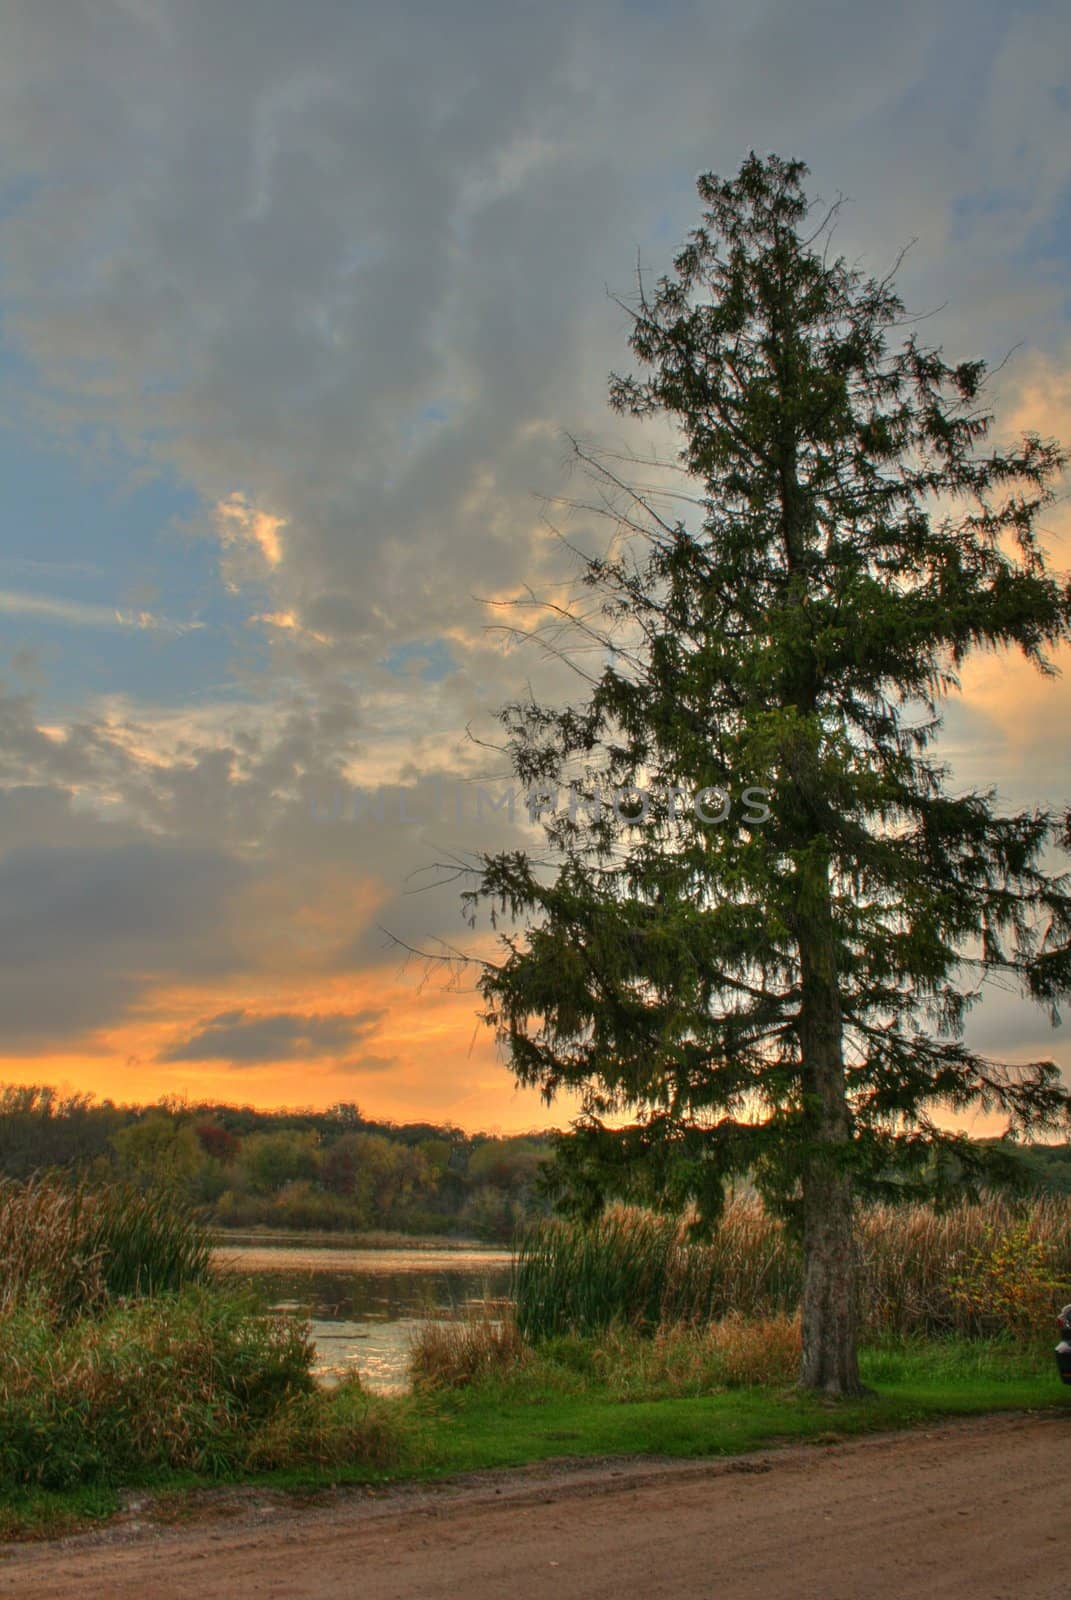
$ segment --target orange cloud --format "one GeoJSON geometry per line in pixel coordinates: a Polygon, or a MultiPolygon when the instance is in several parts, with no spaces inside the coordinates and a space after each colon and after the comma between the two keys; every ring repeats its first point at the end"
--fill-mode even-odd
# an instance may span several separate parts
{"type": "Polygon", "coordinates": [[[477,1021],[478,995],[441,986],[421,971],[402,972],[396,962],[388,967],[327,980],[320,976],[265,974],[236,983],[160,988],[144,1001],[135,1015],[96,1037],[92,1055],[79,1049],[33,1058],[0,1058],[0,1081],[42,1082],[124,1101],[150,1102],[165,1094],[259,1105],[326,1106],[337,1101],[356,1100],[370,1115],[397,1120],[437,1120],[467,1127],[511,1131],[564,1125],[577,1109],[571,1098],[546,1108],[535,1091],[517,1089],[488,1029],[477,1021]],[[249,1023],[286,1017],[297,1019],[287,1051],[304,1018],[315,1043],[316,1020],[360,1017],[353,1046],[339,1049],[337,1041],[319,1053],[234,1064],[215,1059],[170,1059],[181,1045],[217,1019],[239,1016],[249,1023]]]}
{"type": "Polygon", "coordinates": [[[283,553],[281,535],[286,520],[259,509],[242,493],[236,492],[215,504],[215,519],[220,538],[225,547],[243,546],[257,550],[268,567],[274,571],[281,563],[283,553]]]}
{"type": "MultiPolygon", "coordinates": [[[[981,654],[968,660],[961,675],[965,702],[988,718],[998,729],[1011,759],[1019,762],[1032,749],[1063,760],[1064,731],[1071,723],[1071,650],[1062,647],[1053,657],[1061,677],[1045,678],[1017,653],[981,654]]],[[[1071,450],[1071,364],[1037,352],[1027,362],[1012,405],[1001,416],[998,434],[1004,439],[1014,439],[1025,433],[1036,433],[1044,438],[1055,437],[1071,450]]],[[[1071,508],[1062,497],[1039,517],[1038,531],[1050,565],[1057,573],[1071,567],[1071,508]]]]}

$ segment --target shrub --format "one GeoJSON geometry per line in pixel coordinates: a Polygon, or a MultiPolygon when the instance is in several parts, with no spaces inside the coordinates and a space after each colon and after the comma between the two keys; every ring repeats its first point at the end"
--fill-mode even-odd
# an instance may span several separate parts
{"type": "Polygon", "coordinates": [[[959,1310],[973,1322],[975,1331],[982,1335],[1005,1331],[1020,1341],[1030,1343],[1048,1335],[1052,1323],[1049,1314],[1057,1303],[1067,1299],[1068,1279],[1054,1276],[1050,1249],[1045,1240],[1032,1236],[1029,1221],[1025,1219],[1003,1229],[988,1227],[982,1244],[971,1251],[950,1282],[950,1293],[959,1310]]]}
{"type": "Polygon", "coordinates": [[[411,1430],[399,1413],[397,1402],[390,1406],[363,1391],[355,1374],[331,1390],[295,1394],[287,1399],[250,1439],[243,1456],[246,1469],[257,1471],[302,1467],[332,1468],[358,1464],[378,1471],[398,1466],[410,1451],[411,1430]]]}
{"type": "Polygon", "coordinates": [[[410,1376],[415,1389],[461,1387],[490,1374],[508,1372],[523,1364],[527,1357],[527,1350],[510,1307],[504,1304],[496,1317],[489,1314],[446,1321],[425,1322],[415,1331],[410,1352],[410,1376]]]}
{"type": "Polygon", "coordinates": [[[293,1396],[312,1392],[311,1349],[305,1326],[283,1316],[261,1316],[251,1296],[195,1287],[179,1294],[117,1305],[96,1316],[81,1316],[57,1334],[46,1302],[30,1295],[0,1318],[0,1485],[60,1488],[178,1469],[221,1473],[241,1463],[249,1438],[293,1396]]]}

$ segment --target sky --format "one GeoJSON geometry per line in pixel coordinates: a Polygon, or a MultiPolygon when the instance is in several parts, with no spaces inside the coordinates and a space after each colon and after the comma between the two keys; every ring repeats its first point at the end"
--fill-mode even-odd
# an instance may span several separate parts
{"type": "MultiPolygon", "coordinates": [[[[657,274],[698,219],[697,175],[735,172],[750,148],[805,159],[816,197],[844,196],[837,248],[879,273],[910,243],[898,287],[948,355],[1004,362],[994,388],[1001,437],[1029,427],[1071,441],[1071,15],[1065,6],[905,0],[903,6],[617,0],[372,5],[356,0],[6,0],[0,71],[0,1077],[143,1101],[165,1094],[272,1105],[355,1101],[371,1115],[512,1130],[565,1122],[570,1109],[517,1089],[479,1016],[471,978],[406,957],[405,948],[490,950],[488,929],[468,930],[448,865],[466,852],[524,843],[524,822],[476,802],[506,775],[493,741],[495,708],[529,681],[551,695],[576,689],[566,669],[509,641],[501,602],[570,581],[561,531],[580,544],[594,532],[558,502],[575,494],[567,434],[609,450],[643,445],[606,406],[607,373],[628,365],[626,312],[637,263],[657,274]],[[383,801],[357,817],[328,803],[355,782],[383,801]]],[[[943,748],[961,784],[993,784],[1008,805],[1071,797],[1071,679],[1041,680],[1023,665],[989,656],[967,668],[962,698],[948,707],[943,748]]],[[[1008,994],[994,991],[971,1019],[971,1041],[1018,1060],[1049,1054],[1071,1071],[1068,1032],[1008,994]]],[[[1071,517],[1057,504],[1043,526],[1054,563],[1071,566],[1071,517]]]]}

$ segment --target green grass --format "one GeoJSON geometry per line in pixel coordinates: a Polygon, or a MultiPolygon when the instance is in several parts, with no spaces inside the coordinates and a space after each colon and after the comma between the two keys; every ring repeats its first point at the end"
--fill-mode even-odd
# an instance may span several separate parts
{"type": "MultiPolygon", "coordinates": [[[[559,1340],[519,1369],[460,1388],[370,1402],[355,1392],[303,1401],[276,1428],[279,1465],[272,1467],[271,1436],[261,1446],[262,1467],[202,1474],[158,1471],[135,1475],[137,1482],[166,1494],[173,1517],[187,1489],[241,1483],[302,1492],[335,1485],[428,1481],[476,1470],[511,1468],[549,1459],[646,1455],[698,1459],[728,1456],[762,1447],[810,1441],[830,1442],[872,1431],[909,1428],[944,1419],[1009,1411],[1071,1410],[1071,1389],[1060,1385],[1048,1350],[1024,1351],[997,1341],[903,1341],[869,1349],[863,1355],[863,1378],[878,1392],[864,1399],[835,1403],[802,1394],[791,1385],[728,1388],[712,1394],[670,1392],[680,1377],[647,1378],[630,1373],[627,1348],[616,1373],[600,1374],[597,1341],[559,1340]]],[[[95,1486],[64,1493],[28,1492],[8,1495],[0,1504],[0,1535],[38,1537],[111,1515],[119,1504],[115,1489],[95,1486]]]]}
{"type": "Polygon", "coordinates": [[[912,1384],[872,1400],[841,1403],[836,1408],[794,1392],[736,1391],[712,1399],[686,1398],[624,1403],[593,1395],[576,1400],[553,1394],[540,1406],[470,1396],[450,1417],[438,1440],[439,1449],[430,1475],[515,1466],[552,1458],[649,1455],[688,1458],[729,1456],[770,1444],[842,1437],[868,1431],[909,1427],[940,1417],[980,1414],[1003,1409],[1033,1409],[1053,1401],[1035,1385],[995,1385],[952,1394],[936,1385],[912,1384]]]}
{"type": "Polygon", "coordinates": [[[657,1383],[630,1394],[627,1380],[602,1381],[584,1370],[585,1347],[590,1354],[591,1341],[575,1341],[572,1350],[560,1348],[557,1357],[539,1358],[527,1371],[436,1396],[430,1442],[435,1454],[426,1471],[437,1474],[515,1465],[555,1457],[651,1454],[679,1457],[727,1456],[767,1444],[914,1426],[929,1420],[1002,1411],[1059,1408],[1071,1411],[1071,1388],[1059,1385],[1051,1355],[987,1342],[913,1342],[866,1350],[862,1363],[864,1381],[877,1392],[863,1399],[836,1403],[803,1394],[792,1385],[737,1388],[706,1395],[659,1393],[657,1383]]]}
{"type": "Polygon", "coordinates": [[[57,1538],[80,1531],[95,1523],[105,1522],[120,1509],[120,1496],[117,1490],[101,1486],[89,1486],[72,1491],[60,1492],[36,1490],[0,1495],[0,1541],[57,1538]]]}

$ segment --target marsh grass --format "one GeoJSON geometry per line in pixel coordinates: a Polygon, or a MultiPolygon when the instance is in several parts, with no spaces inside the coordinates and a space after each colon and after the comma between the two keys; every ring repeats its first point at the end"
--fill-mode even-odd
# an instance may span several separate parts
{"type": "MultiPolygon", "coordinates": [[[[551,1219],[534,1227],[521,1239],[513,1275],[517,1322],[524,1340],[535,1342],[566,1333],[593,1335],[620,1324],[652,1333],[658,1327],[716,1322],[731,1316],[764,1320],[796,1312],[800,1291],[800,1258],[781,1224],[754,1201],[732,1202],[708,1243],[692,1242],[684,1222],[625,1207],[612,1208],[591,1225],[551,1219]]],[[[863,1320],[866,1336],[989,1336],[1010,1332],[1026,1337],[1050,1309],[1071,1296],[1071,1200],[1061,1197],[1039,1199],[1026,1208],[996,1196],[939,1213],[922,1206],[871,1206],[858,1215],[863,1320]]]]}
{"type": "Polygon", "coordinates": [[[86,1312],[99,1313],[113,1300],[149,1297],[208,1281],[211,1269],[211,1241],[207,1230],[169,1196],[112,1184],[93,1187],[45,1176],[26,1181],[0,1180],[0,1316],[32,1293],[60,1326],[86,1312]]]}
{"type": "Polygon", "coordinates": [[[536,1341],[565,1333],[591,1335],[618,1324],[649,1331],[665,1325],[714,1320],[733,1312],[759,1317],[790,1309],[798,1296],[799,1270],[778,1226],[756,1206],[736,1204],[728,1212],[709,1244],[688,1243],[683,1222],[631,1208],[612,1208],[590,1225],[554,1220],[538,1224],[521,1239],[515,1264],[514,1288],[518,1325],[525,1339],[536,1341]]]}
{"type": "Polygon", "coordinates": [[[684,1325],[661,1327],[650,1336],[620,1324],[593,1338],[563,1335],[538,1346],[536,1360],[549,1373],[557,1367],[580,1377],[583,1390],[594,1389],[618,1400],[673,1399],[709,1395],[731,1389],[758,1387],[783,1388],[795,1383],[800,1351],[799,1318],[776,1315],[761,1322],[734,1315],[704,1326],[684,1325]]]}
{"type": "Polygon", "coordinates": [[[303,1326],[287,1318],[260,1315],[250,1297],[200,1288],[113,1306],[97,1316],[83,1315],[57,1331],[46,1303],[32,1295],[0,1316],[0,1485],[62,1488],[165,1470],[223,1473],[241,1464],[247,1443],[289,1398],[313,1389],[309,1369],[312,1352],[303,1326]]]}
{"type": "Polygon", "coordinates": [[[485,1306],[478,1315],[464,1315],[446,1320],[427,1321],[415,1330],[410,1344],[409,1373],[414,1388],[417,1392],[462,1386],[489,1375],[513,1372],[523,1366],[530,1354],[517,1325],[512,1306],[507,1302],[485,1306]]]}
{"type": "Polygon", "coordinates": [[[93,1189],[43,1177],[26,1183],[0,1182],[0,1492],[23,1493],[153,1481],[182,1471],[215,1478],[270,1469],[329,1467],[343,1461],[376,1468],[399,1456],[405,1429],[354,1380],[331,1398],[317,1391],[311,1373],[313,1350],[307,1323],[265,1311],[256,1293],[210,1276],[210,1242],[200,1223],[170,1198],[111,1185],[93,1189]]]}
{"type": "Polygon", "coordinates": [[[294,1392],[253,1435],[244,1451],[244,1466],[249,1472],[260,1473],[306,1469],[360,1468],[381,1473],[419,1461],[420,1421],[413,1409],[400,1399],[373,1396],[363,1389],[356,1377],[348,1378],[329,1391],[294,1392]]]}
{"type": "Polygon", "coordinates": [[[711,1393],[726,1388],[793,1383],[800,1351],[799,1318],[774,1315],[762,1322],[734,1315],[701,1327],[690,1323],[659,1327],[651,1335],[619,1323],[593,1337],[562,1333],[534,1345],[525,1341],[508,1304],[498,1307],[493,1318],[486,1313],[427,1324],[415,1332],[411,1346],[410,1375],[417,1395],[489,1383],[528,1386],[530,1375],[559,1389],[594,1387],[619,1400],[654,1394],[665,1397],[711,1393]]]}

